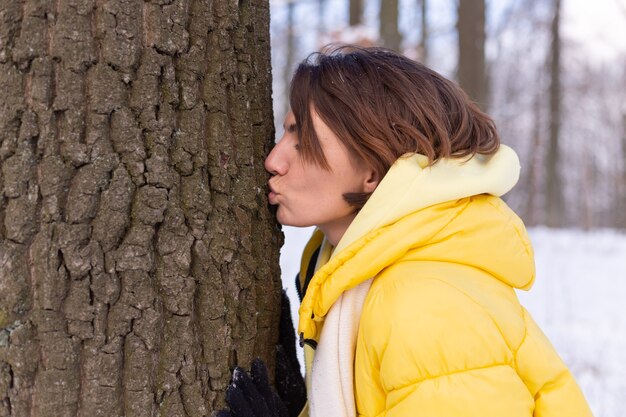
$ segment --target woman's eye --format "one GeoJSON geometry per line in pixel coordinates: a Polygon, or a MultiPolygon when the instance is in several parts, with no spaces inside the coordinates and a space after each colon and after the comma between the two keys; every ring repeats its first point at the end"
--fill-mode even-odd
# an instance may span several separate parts
{"type": "Polygon", "coordinates": [[[300,149],[300,144],[298,141],[294,146],[294,147],[298,152],[300,149]]]}

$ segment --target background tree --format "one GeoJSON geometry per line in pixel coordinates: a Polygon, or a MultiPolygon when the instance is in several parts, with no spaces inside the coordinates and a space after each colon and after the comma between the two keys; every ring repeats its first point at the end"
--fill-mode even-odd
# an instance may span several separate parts
{"type": "Polygon", "coordinates": [[[326,32],[329,26],[327,23],[326,13],[327,5],[327,0],[317,0],[317,44],[321,43],[321,40],[326,32]]]}
{"type": "Polygon", "coordinates": [[[561,83],[561,38],[560,34],[561,8],[561,0],[552,0],[553,14],[551,28],[550,70],[549,111],[549,140],[546,161],[546,189],[545,196],[546,206],[545,210],[547,226],[555,227],[562,226],[564,222],[563,183],[559,169],[560,157],[559,140],[562,117],[561,112],[562,92],[561,83]]]}
{"type": "Polygon", "coordinates": [[[621,176],[618,188],[619,192],[618,205],[618,222],[623,226],[621,227],[626,227],[626,167],[624,166],[626,163],[626,109],[624,109],[622,115],[622,131],[621,138],[622,160],[622,165],[621,176]]]}
{"type": "Polygon", "coordinates": [[[364,0],[349,0],[349,22],[348,22],[350,26],[357,26],[362,24],[363,16],[363,12],[364,0]]]}
{"type": "Polygon", "coordinates": [[[0,416],[206,416],[223,404],[222,394],[230,379],[230,367],[236,363],[246,366],[255,355],[272,362],[277,331],[280,284],[277,253],[282,238],[267,208],[263,158],[274,137],[270,93],[269,8],[267,1],[232,2],[204,0],[144,1],[61,0],[54,2],[0,0],[0,8],[0,334],[0,416]]]}
{"type": "Polygon", "coordinates": [[[485,42],[486,38],[485,29],[485,0],[460,0],[458,3],[458,20],[457,24],[458,34],[458,79],[459,83],[472,99],[478,103],[484,110],[487,106],[487,81],[485,65],[485,42]]]}
{"type": "Polygon", "coordinates": [[[398,14],[398,0],[381,0],[380,5],[379,26],[379,30],[382,46],[397,51],[401,51],[400,47],[402,39],[399,29],[398,14]]]}
{"type": "MultiPolygon", "coordinates": [[[[287,97],[289,93],[289,82],[294,64],[295,46],[296,42],[295,35],[294,17],[295,7],[295,2],[291,1],[286,4],[287,10],[286,30],[285,39],[286,43],[285,48],[286,52],[285,57],[285,61],[283,75],[283,83],[284,87],[283,92],[283,97],[287,97]]],[[[282,110],[283,115],[288,113],[290,104],[288,100],[284,100],[284,107],[282,110]]]]}
{"type": "Polygon", "coordinates": [[[429,36],[428,9],[428,0],[418,0],[418,4],[420,11],[420,34],[418,47],[419,57],[421,62],[427,65],[428,61],[428,54],[429,50],[428,46],[429,36]]]}

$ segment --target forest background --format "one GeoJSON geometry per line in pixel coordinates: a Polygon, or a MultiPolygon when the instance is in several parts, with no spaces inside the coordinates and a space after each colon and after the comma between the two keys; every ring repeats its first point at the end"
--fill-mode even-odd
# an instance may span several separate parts
{"type": "MultiPolygon", "coordinates": [[[[540,324],[578,380],[596,417],[623,417],[626,396],[626,324],[621,307],[626,288],[626,106],[626,1],[618,0],[585,1],[581,0],[467,0],[463,1],[404,0],[310,0],[288,1],[274,0],[271,11],[274,111],[277,129],[287,108],[287,81],[295,64],[327,43],[342,42],[382,45],[397,49],[460,83],[495,120],[503,141],[518,152],[522,166],[520,182],[505,198],[529,227],[536,255],[537,279],[532,291],[519,293],[520,300],[540,324]]],[[[298,269],[299,254],[312,230],[283,227],[286,242],[281,252],[283,283],[294,300],[293,277],[298,269]]]]}
{"type": "Polygon", "coordinates": [[[598,227],[626,228],[626,32],[626,2],[619,0],[588,2],[577,0],[476,0],[454,1],[404,0],[316,0],[286,1],[276,0],[271,3],[272,18],[271,22],[274,105],[277,121],[286,110],[286,82],[295,64],[311,52],[330,42],[351,42],[382,45],[397,49],[455,80],[495,119],[503,141],[518,151],[523,169],[521,181],[506,199],[528,225],[589,228],[598,227]]]}

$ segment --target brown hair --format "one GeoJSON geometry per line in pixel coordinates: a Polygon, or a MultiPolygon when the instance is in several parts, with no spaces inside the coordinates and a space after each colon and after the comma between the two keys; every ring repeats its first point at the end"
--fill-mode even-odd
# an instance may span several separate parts
{"type": "MultiPolygon", "coordinates": [[[[363,48],[350,45],[340,45],[330,47],[310,55],[298,66],[291,81],[290,94],[290,105],[295,117],[300,142],[301,154],[304,160],[330,170],[313,126],[312,111],[316,112],[327,126],[336,134],[352,156],[374,169],[381,180],[395,160],[405,153],[416,152],[427,156],[431,165],[441,158],[472,156],[478,153],[489,155],[498,151],[499,137],[492,119],[478,108],[460,87],[429,68],[393,51],[376,47],[363,48]]],[[[350,193],[343,196],[349,203],[359,208],[365,204],[370,194],[350,193]]]]}

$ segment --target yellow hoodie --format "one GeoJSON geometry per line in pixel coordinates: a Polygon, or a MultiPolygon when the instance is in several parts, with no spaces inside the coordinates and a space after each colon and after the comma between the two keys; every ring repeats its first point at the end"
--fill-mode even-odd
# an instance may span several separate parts
{"type": "MultiPolygon", "coordinates": [[[[338,416],[511,417],[592,416],[589,408],[572,376],[526,310],[519,303],[513,288],[529,289],[534,279],[534,263],[531,245],[521,220],[497,197],[510,189],[516,181],[519,170],[517,158],[509,148],[504,147],[492,158],[475,157],[468,161],[444,160],[429,168],[423,155],[413,155],[402,158],[393,166],[333,252],[318,262],[319,269],[309,284],[300,309],[299,331],[304,339],[315,340],[319,346],[338,343],[332,335],[344,333],[345,319],[340,319],[334,330],[324,329],[329,311],[345,301],[346,294],[367,283],[362,302],[357,303],[353,349],[353,384],[339,383],[341,394],[335,400],[334,387],[333,358],[318,366],[317,377],[309,391],[313,416],[338,416]],[[328,396],[330,404],[322,404],[328,396]]],[[[338,348],[337,367],[341,369],[342,350],[338,348]]],[[[312,241],[319,242],[319,232],[312,241]]]]}

